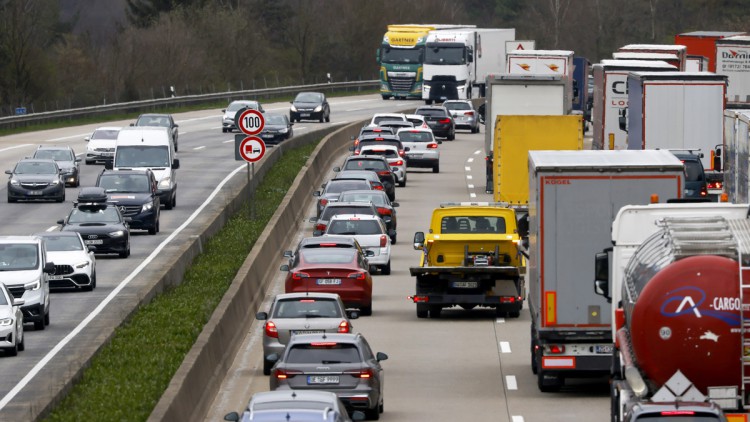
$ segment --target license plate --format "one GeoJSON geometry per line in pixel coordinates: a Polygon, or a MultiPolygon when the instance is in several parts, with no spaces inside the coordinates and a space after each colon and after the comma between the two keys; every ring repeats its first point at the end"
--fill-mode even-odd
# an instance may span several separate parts
{"type": "Polygon", "coordinates": [[[422,158],[422,154],[410,154],[412,155],[408,155],[407,158],[416,159],[420,159],[422,158]]]}
{"type": "Polygon", "coordinates": [[[292,333],[295,334],[322,334],[326,331],[322,330],[292,330],[292,333]]]}
{"type": "Polygon", "coordinates": [[[309,117],[310,115],[310,113],[301,113],[300,116],[303,117],[309,117]]]}
{"type": "Polygon", "coordinates": [[[65,277],[62,275],[49,275],[49,279],[52,280],[61,280],[65,277]]]}
{"type": "Polygon", "coordinates": [[[468,282],[470,281],[457,281],[451,283],[453,288],[477,288],[478,286],[478,282],[474,281],[468,282]]]}
{"type": "Polygon", "coordinates": [[[40,196],[44,193],[41,191],[29,191],[27,194],[30,196],[40,196]]]}
{"type": "Polygon", "coordinates": [[[262,134],[261,137],[264,138],[273,138],[273,135],[271,134],[262,134]]]}
{"type": "Polygon", "coordinates": [[[88,245],[92,245],[103,244],[103,240],[101,239],[98,239],[94,240],[84,240],[84,243],[88,245]]]}
{"type": "Polygon", "coordinates": [[[114,153],[112,152],[107,152],[100,154],[105,157],[113,157],[114,155],[114,153]]]}
{"type": "Polygon", "coordinates": [[[308,385],[317,384],[338,384],[340,381],[338,376],[308,376],[307,381],[308,385]]]}
{"type": "Polygon", "coordinates": [[[611,345],[596,345],[595,348],[595,353],[600,354],[612,354],[613,352],[613,346],[611,345]]]}
{"type": "Polygon", "coordinates": [[[340,285],[341,283],[341,279],[317,279],[317,284],[320,285],[340,285]]]}

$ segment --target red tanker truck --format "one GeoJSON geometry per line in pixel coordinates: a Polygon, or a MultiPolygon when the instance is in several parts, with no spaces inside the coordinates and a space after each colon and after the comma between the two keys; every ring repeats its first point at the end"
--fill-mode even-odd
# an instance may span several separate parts
{"type": "Polygon", "coordinates": [[[616,340],[613,367],[612,394],[612,421],[669,420],[678,416],[696,416],[677,420],[704,421],[748,421],[750,386],[750,220],[718,217],[694,217],[690,218],[664,218],[656,222],[660,229],[650,237],[636,250],[625,268],[621,304],[615,315],[616,340]],[[638,418],[638,413],[650,408],[658,410],[658,417],[638,418]]]}

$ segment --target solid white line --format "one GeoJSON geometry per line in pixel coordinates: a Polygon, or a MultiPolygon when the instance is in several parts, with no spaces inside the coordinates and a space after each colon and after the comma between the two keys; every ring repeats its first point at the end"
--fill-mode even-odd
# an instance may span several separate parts
{"type": "Polygon", "coordinates": [[[517,384],[516,377],[512,375],[508,375],[507,377],[506,375],[506,385],[508,390],[517,390],[518,388],[517,384]]]}
{"type": "Polygon", "coordinates": [[[14,149],[25,147],[32,146],[32,144],[20,144],[22,145],[18,145],[1,149],[0,148],[0,152],[2,152],[14,149]]]}
{"type": "Polygon", "coordinates": [[[503,318],[497,318],[496,321],[496,323],[500,324],[501,323],[505,323],[505,319],[503,318]]]}
{"type": "Polygon", "coordinates": [[[471,198],[476,198],[477,195],[476,194],[472,192],[472,193],[469,194],[471,198]]]}
{"type": "Polygon", "coordinates": [[[74,135],[63,137],[56,138],[45,140],[45,142],[54,142],[63,140],[72,139],[78,138],[81,139],[91,134],[89,133],[85,133],[87,134],[74,135]]]}
{"type": "Polygon", "coordinates": [[[234,142],[234,139],[229,139],[231,140],[223,141],[223,143],[230,143],[234,142]]]}
{"type": "Polygon", "coordinates": [[[482,151],[483,150],[477,150],[473,153],[476,155],[480,154],[482,151]]]}
{"type": "Polygon", "coordinates": [[[198,146],[200,147],[195,147],[192,149],[196,150],[200,150],[206,148],[206,146],[198,146]]]}
{"type": "Polygon", "coordinates": [[[179,134],[179,135],[183,135],[186,134],[191,132],[184,132],[180,131],[179,134]]]}
{"type": "Polygon", "coordinates": [[[4,397],[0,401],[0,411],[4,408],[46,365],[92,321],[101,313],[104,309],[159,253],[183,230],[196,218],[209,203],[211,203],[220,190],[233,176],[245,168],[244,164],[234,170],[222,180],[214,190],[202,204],[187,218],[185,222],[181,225],[162,242],[155,248],[153,252],[124,279],[117,286],[101,303],[68,334],[49,351],[4,397]]]}
{"type": "Polygon", "coordinates": [[[466,166],[465,169],[465,171],[469,171],[472,169],[470,167],[466,166]]]}
{"type": "Polygon", "coordinates": [[[474,189],[475,186],[473,184],[469,184],[466,186],[470,189],[474,189]]]}
{"type": "Polygon", "coordinates": [[[466,175],[466,178],[470,180],[474,178],[473,177],[472,175],[466,175]]]}
{"type": "Polygon", "coordinates": [[[53,226],[49,227],[46,231],[47,232],[51,232],[56,230],[60,227],[58,226],[53,226]]]}
{"type": "Polygon", "coordinates": [[[512,418],[511,422],[524,422],[524,420],[523,416],[513,415],[512,418]]]}
{"type": "Polygon", "coordinates": [[[506,341],[501,341],[499,344],[501,353],[511,353],[510,343],[506,341]]]}
{"type": "Polygon", "coordinates": [[[294,130],[296,131],[309,129],[306,127],[295,127],[294,130]]]}
{"type": "Polygon", "coordinates": [[[467,161],[468,163],[472,163],[474,160],[474,158],[472,157],[468,158],[467,161]]]}

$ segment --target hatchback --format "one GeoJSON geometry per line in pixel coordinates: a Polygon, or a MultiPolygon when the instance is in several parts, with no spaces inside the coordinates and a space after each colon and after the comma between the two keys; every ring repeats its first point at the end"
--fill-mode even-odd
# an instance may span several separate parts
{"type": "Polygon", "coordinates": [[[422,106],[416,109],[415,114],[423,115],[428,125],[435,136],[444,137],[450,140],[455,140],[455,123],[453,118],[447,109],[442,106],[422,106]]]}
{"type": "Polygon", "coordinates": [[[342,166],[334,168],[334,171],[349,170],[368,170],[375,171],[378,175],[384,187],[385,192],[388,194],[389,199],[395,200],[395,194],[396,178],[389,164],[386,159],[380,156],[355,155],[346,158],[342,166]]]}
{"type": "Polygon", "coordinates": [[[237,112],[242,109],[253,109],[264,113],[264,110],[262,106],[258,101],[244,100],[237,100],[231,102],[226,109],[222,109],[222,133],[231,132],[237,129],[234,120],[237,112]]]}
{"type": "Polygon", "coordinates": [[[407,164],[405,158],[399,153],[404,151],[393,145],[376,145],[371,144],[367,145],[362,145],[359,152],[363,155],[374,155],[383,156],[387,161],[395,175],[399,187],[405,187],[407,182],[407,164]]]}
{"type": "Polygon", "coordinates": [[[317,191],[313,192],[313,196],[318,198],[317,209],[317,215],[319,217],[323,209],[328,203],[336,201],[341,193],[348,190],[372,189],[372,186],[370,182],[366,180],[350,179],[334,179],[327,182],[324,186],[322,191],[317,191]]]}
{"type": "Polygon", "coordinates": [[[370,202],[375,206],[378,213],[385,223],[389,231],[394,230],[391,236],[391,243],[396,245],[397,218],[396,207],[400,207],[398,202],[391,202],[385,193],[381,191],[348,191],[342,193],[339,198],[339,201],[352,202],[370,202]]]}
{"type": "Polygon", "coordinates": [[[469,129],[473,133],[479,133],[479,123],[478,114],[470,100],[448,100],[443,103],[443,107],[447,109],[453,117],[456,128],[462,128],[469,129]]]}
{"type": "Polygon", "coordinates": [[[40,146],[35,152],[32,158],[37,159],[50,159],[56,162],[60,170],[64,182],[67,186],[76,187],[80,186],[80,164],[81,159],[76,157],[74,150],[69,146],[40,146]]]}
{"type": "Polygon", "coordinates": [[[369,202],[343,202],[339,201],[328,203],[318,218],[311,218],[310,222],[314,223],[314,236],[321,236],[326,229],[329,221],[334,215],[343,214],[348,214],[379,215],[379,214],[375,206],[369,202]]]}
{"type": "Polygon", "coordinates": [[[325,95],[319,92],[300,92],[291,103],[290,110],[290,120],[293,122],[298,122],[302,120],[317,120],[322,123],[325,122],[330,122],[330,107],[325,95]]]}
{"type": "Polygon", "coordinates": [[[325,235],[348,236],[355,238],[365,251],[371,251],[368,255],[368,262],[371,267],[379,268],[384,276],[391,274],[391,242],[390,238],[395,234],[395,230],[388,230],[383,221],[379,216],[375,216],[344,214],[341,214],[332,217],[326,230],[325,235]]]}
{"type": "Polygon", "coordinates": [[[440,163],[440,156],[439,145],[443,142],[435,139],[431,129],[426,129],[417,128],[413,129],[402,129],[397,134],[405,148],[409,148],[406,155],[408,166],[414,168],[432,168],[433,173],[439,173],[440,163]]]}

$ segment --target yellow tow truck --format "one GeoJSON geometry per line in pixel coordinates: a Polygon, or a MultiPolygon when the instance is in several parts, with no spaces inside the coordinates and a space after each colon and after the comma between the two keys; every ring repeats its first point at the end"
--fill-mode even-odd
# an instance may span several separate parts
{"type": "Polygon", "coordinates": [[[439,318],[443,308],[458,306],[468,310],[478,306],[494,308],[498,316],[519,317],[525,297],[523,257],[519,249],[521,238],[526,233],[519,233],[515,212],[507,203],[472,202],[468,203],[444,203],[433,211],[429,232],[416,232],[414,238],[414,249],[422,251],[419,266],[409,268],[411,275],[416,277],[416,293],[409,297],[416,305],[417,318],[439,318]]]}

